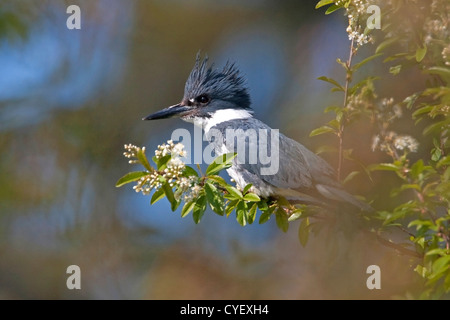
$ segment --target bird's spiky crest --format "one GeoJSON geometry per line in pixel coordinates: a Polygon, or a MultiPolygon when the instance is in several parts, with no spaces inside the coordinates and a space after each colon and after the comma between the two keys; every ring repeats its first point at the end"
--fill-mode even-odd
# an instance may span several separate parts
{"type": "Polygon", "coordinates": [[[245,79],[241,76],[239,71],[235,64],[229,61],[225,65],[222,70],[218,69],[214,69],[214,64],[208,67],[208,55],[203,59],[201,59],[200,53],[197,53],[195,65],[189,76],[185,86],[185,98],[190,99],[202,94],[208,94],[213,98],[225,100],[235,103],[239,107],[245,109],[250,109],[250,97],[247,89],[245,85],[245,79]]]}

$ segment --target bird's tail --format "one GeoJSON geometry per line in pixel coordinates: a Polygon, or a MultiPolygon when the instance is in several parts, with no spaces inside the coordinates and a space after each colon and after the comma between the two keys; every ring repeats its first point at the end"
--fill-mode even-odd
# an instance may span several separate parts
{"type": "Polygon", "coordinates": [[[327,185],[319,184],[315,186],[319,193],[326,198],[342,202],[347,202],[362,210],[362,211],[371,212],[376,211],[370,205],[356,198],[342,189],[327,185]]]}

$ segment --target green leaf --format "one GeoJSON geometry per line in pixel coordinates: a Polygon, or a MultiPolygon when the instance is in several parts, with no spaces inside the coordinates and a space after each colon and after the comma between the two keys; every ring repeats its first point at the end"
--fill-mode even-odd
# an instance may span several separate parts
{"type": "Polygon", "coordinates": [[[424,58],[427,52],[427,47],[425,44],[423,48],[417,48],[416,51],[415,57],[417,62],[421,62],[424,58]]]}
{"type": "Polygon", "coordinates": [[[438,274],[443,272],[449,270],[450,264],[450,255],[445,255],[435,260],[432,265],[432,269],[433,273],[438,274]]]}
{"type": "Polygon", "coordinates": [[[378,79],[379,81],[380,77],[370,76],[360,81],[350,88],[349,91],[350,94],[355,94],[357,91],[359,89],[366,85],[371,85],[369,84],[378,79]]]}
{"type": "Polygon", "coordinates": [[[357,70],[364,65],[374,59],[384,54],[382,53],[377,53],[367,58],[356,64],[352,67],[352,70],[355,71],[357,70]]]}
{"type": "Polygon", "coordinates": [[[445,67],[432,67],[428,69],[427,72],[433,74],[437,74],[441,76],[446,79],[449,78],[450,78],[450,69],[445,67]]]}
{"type": "Polygon", "coordinates": [[[425,169],[424,163],[422,159],[419,159],[417,162],[412,165],[411,169],[411,173],[412,177],[417,178],[425,169]]]}
{"type": "Polygon", "coordinates": [[[242,199],[243,197],[242,193],[237,188],[227,185],[229,186],[225,186],[226,190],[230,193],[229,194],[227,198],[233,200],[238,199],[242,199]]]}
{"type": "Polygon", "coordinates": [[[309,235],[309,227],[310,223],[309,222],[309,218],[304,218],[300,224],[298,232],[298,237],[300,244],[304,247],[305,247],[308,241],[309,235]]]}
{"type": "Polygon", "coordinates": [[[247,218],[248,213],[247,212],[247,207],[244,201],[239,201],[236,207],[236,218],[238,222],[241,226],[245,226],[247,222],[248,219],[247,218]]]}
{"type": "Polygon", "coordinates": [[[317,9],[326,5],[328,5],[334,3],[334,0],[322,0],[320,1],[316,4],[315,9],[317,9]]]}
{"type": "Polygon", "coordinates": [[[165,193],[163,188],[160,188],[153,193],[150,203],[152,205],[158,201],[165,197],[165,193]]]}
{"type": "Polygon", "coordinates": [[[206,209],[206,206],[207,200],[205,195],[203,195],[199,197],[195,202],[193,210],[193,219],[196,224],[198,224],[203,216],[206,209]]]}
{"type": "Polygon", "coordinates": [[[450,156],[446,156],[442,158],[441,158],[435,167],[440,168],[444,166],[450,165],[450,156]]]}
{"type": "Polygon", "coordinates": [[[368,170],[371,171],[397,171],[400,169],[397,165],[389,163],[381,163],[379,164],[375,164],[368,166],[368,170]]]}
{"type": "Polygon", "coordinates": [[[419,185],[417,184],[403,184],[400,188],[401,191],[406,190],[407,190],[411,189],[420,191],[421,190],[419,185]]]}
{"type": "Polygon", "coordinates": [[[340,112],[342,109],[342,107],[333,105],[332,106],[326,107],[324,111],[324,113],[328,113],[332,111],[336,113],[340,112]]]}
{"type": "Polygon", "coordinates": [[[146,156],[143,150],[142,149],[138,149],[136,156],[138,160],[148,171],[153,172],[154,170],[154,168],[150,166],[150,165],[146,156]]]}
{"type": "Polygon", "coordinates": [[[388,47],[397,42],[399,39],[398,37],[392,37],[394,38],[389,38],[381,42],[378,46],[375,52],[377,53],[377,54],[381,52],[388,47]]]}
{"type": "Polygon", "coordinates": [[[352,179],[360,173],[360,171],[354,171],[350,173],[343,179],[342,184],[345,184],[352,180],[352,179]]]}
{"type": "Polygon", "coordinates": [[[434,108],[434,106],[428,105],[423,107],[422,107],[418,109],[412,114],[413,118],[417,118],[419,115],[426,114],[433,110],[434,108]]]}
{"type": "Polygon", "coordinates": [[[269,220],[273,212],[274,211],[270,208],[267,210],[262,212],[262,213],[259,220],[259,224],[263,224],[269,220]]]}
{"type": "Polygon", "coordinates": [[[156,159],[156,157],[153,159],[154,161],[157,165],[157,169],[160,170],[160,171],[165,169],[167,164],[171,158],[171,156],[170,154],[158,159],[156,159]]]}
{"type": "Polygon", "coordinates": [[[279,228],[284,232],[287,232],[288,230],[289,224],[287,215],[285,211],[281,208],[279,208],[276,213],[275,215],[276,217],[276,223],[279,228]]]}
{"type": "Polygon", "coordinates": [[[198,177],[198,175],[197,171],[193,168],[189,166],[185,166],[185,168],[182,175],[185,177],[188,177],[193,176],[198,177]]]}
{"type": "Polygon", "coordinates": [[[407,228],[409,228],[413,226],[417,226],[416,230],[418,230],[423,227],[424,227],[428,228],[433,226],[433,223],[429,220],[425,220],[417,219],[412,221],[408,224],[407,228]]]}
{"type": "Polygon", "coordinates": [[[340,90],[338,91],[344,91],[343,85],[342,87],[336,80],[335,80],[331,78],[329,78],[325,76],[321,76],[316,79],[321,80],[332,84],[340,90]]]}
{"type": "Polygon", "coordinates": [[[230,201],[227,205],[225,211],[226,216],[228,217],[231,213],[235,209],[237,205],[240,200],[232,200],[234,201],[230,201]]]}
{"type": "Polygon", "coordinates": [[[242,192],[243,194],[247,193],[247,192],[252,186],[252,184],[250,183],[248,184],[244,187],[244,188],[242,192]]]}
{"type": "Polygon", "coordinates": [[[449,292],[450,290],[450,273],[448,273],[444,281],[444,288],[446,292],[449,292]]]}
{"type": "Polygon", "coordinates": [[[411,109],[414,104],[419,97],[420,95],[419,93],[415,93],[407,97],[403,100],[403,103],[407,105],[405,106],[409,109],[411,109]]]}
{"type": "Polygon", "coordinates": [[[299,209],[295,210],[294,210],[292,214],[289,216],[288,220],[289,222],[294,221],[298,219],[302,216],[303,212],[303,210],[299,209]]]}
{"type": "Polygon", "coordinates": [[[210,183],[206,182],[208,183],[205,183],[205,192],[207,200],[211,207],[214,212],[220,215],[224,215],[224,201],[222,195],[215,186],[210,183]]]}
{"type": "MultiPolygon", "coordinates": [[[[447,98],[444,102],[450,102],[450,87],[440,86],[436,87],[432,87],[425,89],[422,93],[423,96],[427,96],[431,95],[435,96],[435,98],[442,96],[446,96],[447,98]]],[[[419,94],[421,93],[417,93],[415,94],[419,94]]]]}
{"type": "Polygon", "coordinates": [[[265,211],[269,209],[269,208],[266,201],[262,200],[264,201],[261,201],[257,203],[258,207],[260,210],[261,211],[265,211]]]}
{"type": "Polygon", "coordinates": [[[444,249],[438,248],[434,248],[436,249],[433,249],[427,252],[426,255],[427,256],[435,255],[439,255],[444,256],[446,254],[446,250],[444,249]]]}
{"type": "Polygon", "coordinates": [[[425,278],[427,276],[428,270],[424,267],[420,265],[417,265],[414,270],[415,271],[422,277],[425,278]]]}
{"type": "Polygon", "coordinates": [[[402,68],[402,65],[395,65],[397,66],[390,67],[389,72],[394,75],[395,75],[399,74],[402,68]]]}
{"type": "Polygon", "coordinates": [[[434,132],[439,132],[445,129],[450,123],[450,118],[448,118],[442,121],[439,121],[430,125],[423,130],[423,134],[426,135],[427,135],[434,132]]]}
{"type": "Polygon", "coordinates": [[[331,132],[335,133],[336,131],[336,130],[326,125],[319,128],[312,130],[309,136],[311,137],[327,133],[331,132]]]}
{"type": "Polygon", "coordinates": [[[231,167],[232,163],[232,160],[236,157],[237,153],[227,153],[217,157],[208,167],[206,171],[206,175],[209,176],[209,175],[213,175],[224,169],[231,167]]]}
{"type": "Polygon", "coordinates": [[[256,204],[255,202],[250,209],[248,215],[248,223],[251,224],[253,223],[255,219],[258,206],[257,202],[256,204]]]}
{"type": "Polygon", "coordinates": [[[183,207],[181,211],[181,217],[183,218],[191,212],[194,208],[196,202],[193,200],[194,201],[187,202],[183,207]]]}
{"type": "Polygon", "coordinates": [[[398,54],[394,54],[388,57],[383,60],[383,63],[388,63],[386,62],[394,61],[398,59],[403,58],[408,56],[408,53],[396,53],[398,54]]]}
{"type": "Polygon", "coordinates": [[[226,181],[221,177],[217,175],[212,175],[207,177],[209,182],[211,182],[211,181],[225,187],[226,186],[228,185],[226,181]]]}
{"type": "Polygon", "coordinates": [[[277,203],[279,207],[282,206],[289,207],[291,204],[285,197],[279,196],[278,195],[277,203]]]}
{"type": "Polygon", "coordinates": [[[317,148],[315,153],[317,154],[328,153],[333,154],[338,152],[338,149],[335,147],[330,146],[326,145],[324,145],[317,148]]]}
{"type": "Polygon", "coordinates": [[[254,202],[259,202],[261,200],[259,196],[257,194],[251,193],[246,194],[243,198],[245,201],[254,202]]]}
{"type": "Polygon", "coordinates": [[[346,71],[349,71],[347,63],[343,61],[339,58],[338,59],[337,57],[336,62],[342,66],[346,71]]]}
{"type": "Polygon", "coordinates": [[[122,177],[117,181],[115,186],[118,187],[120,187],[131,182],[136,181],[145,176],[149,174],[149,172],[143,171],[139,171],[135,172],[132,172],[128,173],[122,177]]]}
{"type": "Polygon", "coordinates": [[[166,183],[162,185],[161,190],[162,188],[164,192],[171,205],[171,210],[174,211],[176,210],[179,204],[179,202],[175,199],[174,194],[172,188],[168,185],[170,184],[166,183]]]}
{"type": "Polygon", "coordinates": [[[338,10],[342,8],[342,6],[339,6],[334,4],[328,8],[325,13],[327,15],[333,13],[333,12],[338,10]]]}

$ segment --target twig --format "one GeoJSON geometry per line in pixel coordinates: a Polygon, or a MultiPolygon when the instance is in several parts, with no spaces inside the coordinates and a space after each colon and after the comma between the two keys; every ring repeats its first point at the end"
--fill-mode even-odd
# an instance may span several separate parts
{"type": "MultiPolygon", "coordinates": [[[[346,79],[344,91],[344,100],[343,107],[346,108],[348,103],[349,86],[352,79],[351,65],[353,56],[355,52],[354,44],[354,40],[352,37],[351,41],[349,57],[346,63],[347,70],[346,75],[346,79]]],[[[339,151],[338,162],[337,175],[337,179],[340,180],[343,160],[343,136],[345,124],[345,118],[343,118],[341,122],[338,134],[339,142],[339,151]]]]}
{"type": "Polygon", "coordinates": [[[372,236],[375,235],[376,239],[384,246],[394,249],[400,253],[417,258],[421,258],[424,256],[412,250],[410,250],[402,246],[384,238],[380,235],[378,231],[376,232],[365,229],[362,231],[372,236]]]}
{"type": "Polygon", "coordinates": [[[407,234],[412,237],[416,238],[416,236],[408,230],[402,226],[397,226],[398,229],[399,227],[399,229],[407,234]]]}
{"type": "Polygon", "coordinates": [[[338,135],[339,141],[339,150],[338,161],[337,176],[337,180],[340,181],[341,175],[341,171],[343,159],[343,135],[344,125],[341,125],[338,135]]]}
{"type": "Polygon", "coordinates": [[[354,40],[352,37],[351,42],[350,51],[348,61],[346,62],[347,68],[346,80],[344,94],[344,107],[348,106],[347,105],[348,99],[348,88],[350,83],[352,79],[352,75],[350,70],[353,56],[355,52],[354,49],[354,40]]]}
{"type": "Polygon", "coordinates": [[[203,174],[201,168],[199,164],[196,164],[197,167],[199,171],[201,176],[203,176],[203,174]]]}
{"type": "Polygon", "coordinates": [[[385,239],[378,234],[376,234],[377,240],[384,246],[392,248],[403,254],[411,256],[418,258],[423,258],[421,257],[423,256],[416,252],[405,248],[395,243],[385,239]]]}

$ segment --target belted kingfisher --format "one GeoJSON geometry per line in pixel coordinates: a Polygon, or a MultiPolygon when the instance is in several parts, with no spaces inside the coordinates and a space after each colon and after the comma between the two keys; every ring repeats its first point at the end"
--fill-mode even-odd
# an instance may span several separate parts
{"type": "MultiPolygon", "coordinates": [[[[254,117],[249,94],[244,80],[234,63],[227,63],[222,70],[208,66],[208,58],[201,59],[198,53],[196,62],[185,84],[184,96],[180,103],[166,108],[143,118],[143,120],[152,120],[176,117],[202,127],[208,140],[214,145],[214,149],[217,155],[229,152],[238,152],[237,147],[233,142],[234,150],[229,150],[229,142],[225,133],[228,130],[239,130],[242,134],[247,130],[253,130],[257,135],[256,141],[244,138],[245,150],[246,154],[254,154],[260,152],[262,138],[259,133],[264,131],[270,133],[275,130],[254,117]],[[211,134],[216,131],[223,134],[211,134]]],[[[348,203],[364,211],[373,211],[372,207],[356,198],[344,190],[342,186],[336,179],[334,170],[327,162],[301,144],[281,134],[277,134],[279,161],[277,171],[272,174],[261,174],[263,165],[259,159],[255,163],[241,162],[234,158],[232,166],[226,171],[234,180],[239,188],[243,189],[247,184],[252,183],[252,191],[263,197],[270,197],[283,196],[293,203],[301,203],[329,207],[339,202],[348,203]]],[[[269,151],[274,154],[269,145],[269,151]]],[[[266,145],[268,140],[264,139],[266,145]]]]}

